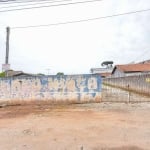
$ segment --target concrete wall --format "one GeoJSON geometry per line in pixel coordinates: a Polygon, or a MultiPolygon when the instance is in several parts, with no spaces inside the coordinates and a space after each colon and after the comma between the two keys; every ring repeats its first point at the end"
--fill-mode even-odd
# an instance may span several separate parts
{"type": "Polygon", "coordinates": [[[72,100],[79,101],[100,101],[101,99],[101,77],[98,75],[67,75],[63,76],[52,76],[32,77],[20,77],[10,78],[0,79],[0,101],[11,100],[67,100],[74,101],[72,100]]]}

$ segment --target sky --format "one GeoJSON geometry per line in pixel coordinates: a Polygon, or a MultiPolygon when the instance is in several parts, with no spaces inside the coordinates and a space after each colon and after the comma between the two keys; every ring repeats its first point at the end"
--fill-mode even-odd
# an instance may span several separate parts
{"type": "MultiPolygon", "coordinates": [[[[58,72],[64,72],[64,74],[85,74],[90,73],[91,68],[100,68],[103,61],[113,61],[114,65],[121,64],[131,63],[150,59],[150,11],[127,15],[84,22],[43,27],[31,28],[13,28],[16,27],[49,24],[72,21],[101,17],[111,15],[146,9],[150,9],[150,4],[149,0],[103,0],[92,2],[79,4],[59,6],[27,10],[4,12],[0,12],[0,64],[4,64],[5,60],[6,27],[10,26],[10,47],[9,62],[11,65],[11,69],[16,70],[21,70],[28,73],[34,73],[55,74],[58,72]]],[[[13,6],[6,4],[5,5],[0,2],[0,11],[5,9],[1,7],[13,6]]],[[[72,2],[87,1],[85,0],[72,0],[72,2]]]]}

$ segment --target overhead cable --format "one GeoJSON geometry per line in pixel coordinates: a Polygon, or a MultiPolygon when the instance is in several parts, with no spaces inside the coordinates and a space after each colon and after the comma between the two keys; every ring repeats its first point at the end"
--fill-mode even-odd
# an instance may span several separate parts
{"type": "Polygon", "coordinates": [[[142,55],[141,53],[137,58],[132,61],[133,62],[135,62],[142,58],[143,56],[147,55],[148,52],[150,52],[150,50],[148,49],[146,50],[143,52],[142,51],[142,55]]]}
{"type": "Polygon", "coordinates": [[[0,1],[0,4],[6,5],[11,4],[15,4],[24,3],[28,3],[32,2],[30,3],[34,2],[47,1],[49,0],[38,0],[34,1],[36,0],[32,0],[22,1],[23,0],[19,1],[15,0],[16,1],[12,0],[8,0],[6,1],[0,1]]]}
{"type": "Polygon", "coordinates": [[[56,0],[52,1],[41,1],[32,3],[28,4],[30,3],[26,4],[22,4],[10,6],[8,6],[2,7],[4,6],[0,7],[0,9],[13,8],[19,7],[30,6],[38,5],[45,4],[56,3],[60,2],[64,2],[73,1],[71,0],[56,0]]]}
{"type": "Polygon", "coordinates": [[[49,5],[39,6],[32,7],[18,8],[14,9],[0,10],[0,12],[8,12],[13,11],[26,10],[32,9],[43,8],[49,7],[62,6],[72,5],[77,4],[81,4],[94,2],[103,1],[101,0],[86,0],[88,1],[83,1],[73,2],[58,4],[49,5]]]}
{"type": "Polygon", "coordinates": [[[150,11],[150,9],[143,9],[145,10],[140,10],[127,12],[118,14],[111,15],[98,17],[96,18],[83,19],[81,20],[69,21],[56,23],[48,24],[35,25],[25,26],[11,27],[11,29],[17,29],[30,28],[45,27],[51,26],[62,25],[69,24],[78,23],[92,21],[103,19],[106,19],[116,17],[128,15],[133,14],[145,12],[150,11]]]}

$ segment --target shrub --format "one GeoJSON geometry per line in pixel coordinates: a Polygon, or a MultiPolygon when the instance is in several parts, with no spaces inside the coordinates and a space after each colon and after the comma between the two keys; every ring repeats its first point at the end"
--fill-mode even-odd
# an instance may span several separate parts
{"type": "Polygon", "coordinates": [[[5,77],[5,72],[1,72],[0,74],[0,78],[5,77]]]}

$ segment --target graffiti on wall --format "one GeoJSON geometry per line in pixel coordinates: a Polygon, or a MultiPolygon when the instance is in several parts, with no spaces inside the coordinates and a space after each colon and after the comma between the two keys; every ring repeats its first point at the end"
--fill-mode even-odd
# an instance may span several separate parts
{"type": "Polygon", "coordinates": [[[8,79],[4,79],[0,80],[0,100],[16,99],[21,100],[26,100],[24,99],[31,100],[38,100],[38,99],[42,100],[42,99],[46,100],[50,99],[55,100],[91,100],[100,99],[101,95],[101,77],[96,75],[66,75],[64,76],[52,76],[32,77],[17,78],[13,79],[12,78],[8,79]]]}
{"type": "Polygon", "coordinates": [[[148,83],[150,83],[150,78],[147,78],[144,80],[148,83]]]}

